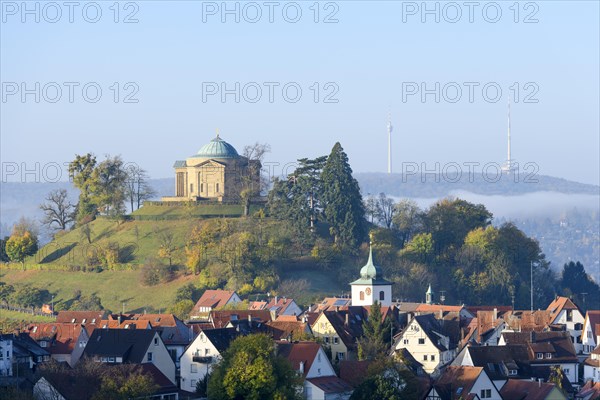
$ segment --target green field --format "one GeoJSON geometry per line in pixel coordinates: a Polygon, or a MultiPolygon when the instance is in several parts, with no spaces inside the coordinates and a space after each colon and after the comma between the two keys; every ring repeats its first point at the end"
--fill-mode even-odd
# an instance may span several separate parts
{"type": "Polygon", "coordinates": [[[3,309],[0,309],[0,319],[5,319],[17,321],[32,322],[52,322],[56,319],[51,316],[33,315],[33,314],[16,311],[3,309]]]}
{"type": "Polygon", "coordinates": [[[192,276],[182,277],[170,282],[150,287],[140,284],[140,273],[136,271],[104,271],[100,273],[56,271],[41,271],[37,270],[23,271],[4,271],[0,279],[8,284],[29,284],[33,286],[46,289],[55,296],[54,301],[56,309],[62,308],[61,303],[71,300],[75,291],[80,289],[83,295],[95,294],[100,297],[104,308],[114,311],[121,311],[124,302],[126,312],[144,312],[165,311],[173,302],[177,289],[192,280],[192,276]]]}

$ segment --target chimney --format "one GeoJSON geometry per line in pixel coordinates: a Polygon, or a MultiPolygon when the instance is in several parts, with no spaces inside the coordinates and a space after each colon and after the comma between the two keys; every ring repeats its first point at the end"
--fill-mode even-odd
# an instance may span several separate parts
{"type": "Polygon", "coordinates": [[[278,298],[277,294],[274,298],[274,303],[276,306],[278,302],[278,298]]]}
{"type": "Polygon", "coordinates": [[[300,361],[299,366],[299,372],[302,374],[304,374],[304,365],[305,365],[304,361],[300,361]]]}
{"type": "Polygon", "coordinates": [[[121,314],[119,314],[118,319],[118,324],[121,325],[121,314]]]}
{"type": "Polygon", "coordinates": [[[308,321],[307,315],[305,313],[302,317],[302,321],[303,323],[307,323],[308,321]]]}
{"type": "Polygon", "coordinates": [[[349,312],[346,312],[345,317],[345,326],[348,327],[349,325],[349,312]]]}
{"type": "Polygon", "coordinates": [[[439,319],[443,319],[443,310],[444,309],[440,308],[439,313],[439,319]]]}
{"type": "Polygon", "coordinates": [[[498,315],[498,311],[496,307],[493,310],[493,322],[496,322],[498,315]]]}
{"type": "Polygon", "coordinates": [[[312,312],[312,305],[313,304],[309,305],[308,310],[309,313],[312,312]]]}
{"type": "Polygon", "coordinates": [[[283,304],[286,304],[287,303],[287,299],[284,295],[283,302],[283,304]]]}
{"type": "Polygon", "coordinates": [[[538,378],[538,387],[541,387],[542,379],[543,378],[538,378]]]}
{"type": "Polygon", "coordinates": [[[252,327],[252,318],[251,314],[248,314],[248,321],[249,327],[252,327]]]}

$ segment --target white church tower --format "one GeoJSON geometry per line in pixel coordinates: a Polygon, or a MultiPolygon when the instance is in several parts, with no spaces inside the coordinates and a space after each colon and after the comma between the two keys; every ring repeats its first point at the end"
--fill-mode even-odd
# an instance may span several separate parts
{"type": "Polygon", "coordinates": [[[370,246],[369,253],[369,257],[366,265],[361,268],[359,279],[351,283],[352,306],[370,306],[376,301],[383,306],[391,306],[392,302],[392,287],[393,283],[388,281],[383,278],[382,272],[379,266],[374,265],[373,260],[372,249],[370,246]]]}

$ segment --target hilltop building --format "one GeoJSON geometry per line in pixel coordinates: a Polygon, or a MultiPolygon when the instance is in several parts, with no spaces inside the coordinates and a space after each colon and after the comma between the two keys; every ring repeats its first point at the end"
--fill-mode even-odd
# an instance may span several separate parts
{"type": "Polygon", "coordinates": [[[166,202],[209,200],[226,201],[239,201],[244,190],[248,188],[259,189],[260,162],[241,156],[233,146],[225,141],[218,134],[215,138],[200,148],[198,152],[184,160],[179,160],[174,163],[175,175],[175,196],[161,198],[166,202]]]}

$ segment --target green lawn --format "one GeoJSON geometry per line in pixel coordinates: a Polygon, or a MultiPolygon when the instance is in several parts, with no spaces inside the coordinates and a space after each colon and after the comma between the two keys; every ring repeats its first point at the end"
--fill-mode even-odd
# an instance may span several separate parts
{"type": "Polygon", "coordinates": [[[152,311],[164,311],[173,304],[176,290],[194,278],[190,277],[182,277],[170,282],[161,284],[153,287],[143,286],[140,282],[139,271],[104,271],[100,273],[32,270],[26,271],[9,270],[3,272],[0,279],[8,284],[30,284],[37,287],[46,289],[55,296],[54,302],[57,309],[61,308],[61,303],[72,299],[75,290],[80,290],[84,296],[94,293],[101,299],[103,307],[112,311],[122,311],[122,302],[125,302],[125,311],[135,312],[152,311]]]}
{"type": "Polygon", "coordinates": [[[7,319],[16,321],[35,322],[51,322],[55,321],[55,318],[48,316],[34,315],[27,313],[9,310],[4,309],[0,309],[0,319],[7,319]]]}

